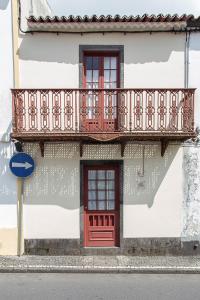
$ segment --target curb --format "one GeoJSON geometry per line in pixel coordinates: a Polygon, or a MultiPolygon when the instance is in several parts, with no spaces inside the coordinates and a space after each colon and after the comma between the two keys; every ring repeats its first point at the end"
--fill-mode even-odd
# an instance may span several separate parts
{"type": "Polygon", "coordinates": [[[131,274],[137,273],[150,274],[148,273],[155,274],[200,274],[200,267],[186,267],[182,266],[178,267],[167,267],[163,266],[147,267],[139,267],[129,266],[125,267],[121,266],[111,267],[112,266],[107,267],[95,266],[59,266],[53,265],[49,266],[43,265],[29,265],[25,266],[8,266],[0,268],[0,273],[127,273],[131,274]]]}

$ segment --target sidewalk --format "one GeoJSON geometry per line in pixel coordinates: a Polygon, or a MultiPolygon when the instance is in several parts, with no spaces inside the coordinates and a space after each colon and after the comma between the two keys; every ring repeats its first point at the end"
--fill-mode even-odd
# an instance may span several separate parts
{"type": "Polygon", "coordinates": [[[14,256],[0,256],[0,273],[4,272],[23,272],[21,273],[30,272],[51,272],[82,273],[86,272],[101,273],[174,273],[200,273],[200,256],[195,256],[191,257],[187,256],[165,256],[167,257],[159,256],[155,257],[119,256],[24,256],[20,257],[14,256]]]}

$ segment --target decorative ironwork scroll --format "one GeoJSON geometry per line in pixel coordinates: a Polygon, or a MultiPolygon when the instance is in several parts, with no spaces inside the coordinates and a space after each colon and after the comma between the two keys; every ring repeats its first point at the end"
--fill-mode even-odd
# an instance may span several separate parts
{"type": "Polygon", "coordinates": [[[56,133],[61,134],[74,133],[95,134],[109,134],[119,133],[120,135],[129,133],[148,133],[152,135],[159,132],[163,134],[166,133],[190,133],[194,131],[194,89],[14,89],[12,91],[13,105],[13,132],[25,134],[52,134],[56,133]]]}

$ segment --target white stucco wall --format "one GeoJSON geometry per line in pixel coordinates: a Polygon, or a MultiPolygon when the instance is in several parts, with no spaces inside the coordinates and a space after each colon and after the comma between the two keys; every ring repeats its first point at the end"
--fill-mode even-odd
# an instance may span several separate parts
{"type": "Polygon", "coordinates": [[[0,76],[0,140],[9,140],[9,134],[11,129],[12,106],[10,89],[13,87],[13,71],[12,48],[12,31],[11,8],[11,0],[3,0],[0,4],[0,48],[1,52],[0,59],[0,71],[1,69],[0,76]]]}
{"type": "Polygon", "coordinates": [[[123,223],[124,238],[159,237],[178,237],[181,235],[182,225],[182,212],[183,190],[182,152],[182,148],[177,145],[170,145],[167,150],[163,159],[160,154],[160,145],[145,146],[144,176],[139,176],[139,172],[141,172],[142,160],[142,147],[141,145],[133,147],[129,146],[127,150],[128,157],[124,159],[124,200],[123,223]]]}
{"type": "Polygon", "coordinates": [[[200,80],[199,76],[200,64],[200,33],[198,32],[194,32],[196,33],[191,33],[190,37],[189,56],[189,81],[188,83],[190,88],[196,88],[195,97],[195,128],[196,126],[200,127],[200,80]]]}
{"type": "Polygon", "coordinates": [[[124,45],[124,86],[131,88],[146,88],[151,87],[156,88],[175,88],[184,87],[184,52],[185,34],[180,34],[166,33],[158,34],[129,34],[125,35],[121,34],[100,34],[70,35],[62,34],[58,35],[54,34],[40,34],[28,35],[21,39],[19,48],[20,66],[20,88],[72,88],[79,87],[79,45],[124,45]]]}
{"type": "MultiPolygon", "coordinates": [[[[178,145],[170,145],[163,159],[160,155],[160,144],[145,145],[144,168],[144,177],[139,176],[142,166],[142,145],[127,144],[125,151],[124,163],[123,214],[123,236],[127,238],[142,237],[180,237],[182,222],[183,181],[182,166],[182,148],[178,145]],[[176,174],[176,180],[174,180],[174,174],[176,174]]],[[[26,151],[32,155],[36,162],[36,170],[33,176],[25,181],[24,198],[24,235],[25,239],[38,238],[80,238],[80,169],[79,144],[66,144],[46,144],[44,158],[41,157],[40,150],[37,145],[30,144],[26,146],[26,151]]],[[[83,160],[121,159],[120,152],[120,145],[89,145],[83,147],[83,160]]]]}
{"type": "Polygon", "coordinates": [[[45,157],[42,158],[39,146],[36,143],[35,145],[27,144],[25,150],[27,153],[31,154],[35,161],[36,165],[36,169],[33,175],[25,181],[24,186],[24,238],[79,238],[80,234],[80,225],[79,221],[80,217],[80,185],[79,158],[78,145],[68,145],[66,148],[65,145],[51,144],[45,145],[45,157]]]}
{"type": "MultiPolygon", "coordinates": [[[[124,86],[131,88],[177,88],[184,87],[184,56],[185,38],[184,34],[163,33],[165,34],[112,34],[72,35],[40,34],[28,35],[20,39],[19,53],[20,61],[20,88],[74,88],[79,87],[79,45],[124,45],[124,86]]],[[[146,147],[145,170],[145,177],[141,179],[136,173],[141,164],[141,149],[136,146],[126,147],[124,162],[124,194],[123,231],[124,237],[179,237],[181,230],[181,219],[183,195],[182,190],[182,153],[178,146],[170,146],[164,158],[160,154],[160,146],[146,147]],[[139,181],[144,179],[144,186],[140,187],[139,181]],[[173,181],[175,172],[177,176],[177,182],[173,181]]],[[[79,151],[73,147],[65,144],[58,146],[46,146],[45,157],[41,158],[40,150],[30,147],[26,150],[31,153],[36,160],[37,167],[34,175],[25,182],[25,197],[24,222],[25,238],[78,238],[80,234],[80,213],[79,208],[80,204],[79,183],[80,177],[79,168],[80,164],[79,151]]],[[[85,146],[83,159],[121,159],[120,152],[120,146],[106,146],[85,146]]]]}
{"type": "Polygon", "coordinates": [[[0,76],[0,255],[5,254],[17,254],[17,208],[16,185],[16,179],[11,174],[9,168],[9,160],[13,153],[13,148],[10,142],[11,123],[12,111],[12,105],[10,89],[13,87],[13,70],[12,47],[12,30],[11,7],[11,0],[2,0],[0,3],[0,76]]]}

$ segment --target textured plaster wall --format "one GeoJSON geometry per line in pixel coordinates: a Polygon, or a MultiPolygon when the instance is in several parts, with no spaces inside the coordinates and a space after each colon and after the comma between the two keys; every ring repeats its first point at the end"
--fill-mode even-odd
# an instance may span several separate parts
{"type": "MultiPolygon", "coordinates": [[[[193,143],[191,142],[186,144],[184,148],[184,157],[183,166],[185,178],[184,182],[184,186],[185,190],[183,207],[184,211],[184,220],[182,236],[182,240],[200,240],[200,147],[199,136],[197,141],[193,143]]],[[[200,82],[199,78],[200,58],[200,33],[192,33],[190,39],[189,71],[189,87],[193,87],[197,88],[196,92],[195,107],[195,126],[200,127],[200,82]]]]}
{"type": "Polygon", "coordinates": [[[199,143],[195,145],[189,145],[184,147],[184,161],[183,165],[185,178],[184,185],[185,194],[184,201],[184,213],[182,239],[185,240],[200,240],[200,145],[199,143]]]}
{"type": "MultiPolygon", "coordinates": [[[[145,151],[143,152],[143,145],[126,145],[124,160],[124,194],[123,198],[124,204],[123,211],[123,237],[179,237],[181,232],[181,225],[182,201],[183,197],[182,190],[183,181],[182,174],[182,148],[178,145],[170,145],[164,157],[160,157],[160,145],[145,145],[145,151]],[[143,168],[143,154],[144,152],[144,171],[143,168]]],[[[24,234],[26,239],[39,238],[80,238],[80,169],[79,144],[47,144],[45,147],[45,158],[41,157],[40,151],[38,145],[28,144],[25,150],[32,155],[36,162],[36,169],[34,175],[25,181],[24,192],[24,234]]],[[[110,159],[116,160],[121,159],[119,145],[88,145],[83,147],[83,160],[103,160],[110,159]]]]}
{"type": "Polygon", "coordinates": [[[125,87],[140,88],[156,87],[165,88],[175,88],[184,86],[184,50],[185,34],[180,34],[166,33],[160,34],[129,34],[125,35],[121,34],[99,34],[71,35],[62,34],[58,35],[54,34],[47,34],[21,35],[20,40],[19,54],[20,60],[20,86],[23,88],[66,88],[79,87],[79,45],[124,45],[124,83],[125,87]]]}

